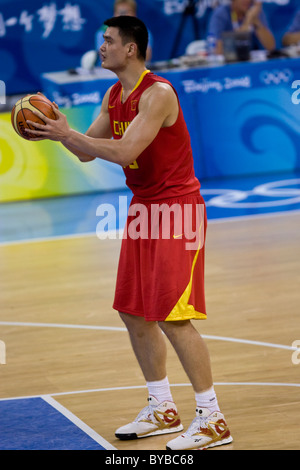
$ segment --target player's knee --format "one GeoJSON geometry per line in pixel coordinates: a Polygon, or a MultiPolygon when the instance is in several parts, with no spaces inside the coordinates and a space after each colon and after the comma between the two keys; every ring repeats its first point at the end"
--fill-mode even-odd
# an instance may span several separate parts
{"type": "Polygon", "coordinates": [[[126,326],[131,322],[131,318],[132,316],[126,313],[120,312],[119,311],[119,315],[121,319],[126,326]]]}
{"type": "Polygon", "coordinates": [[[169,337],[173,335],[173,334],[177,334],[178,330],[184,328],[188,328],[190,324],[191,324],[189,320],[183,320],[181,321],[170,321],[158,322],[159,326],[164,333],[169,337]]]}
{"type": "Polygon", "coordinates": [[[119,312],[119,315],[121,319],[125,325],[128,330],[130,331],[134,329],[141,328],[139,327],[146,323],[145,322],[143,317],[141,317],[133,315],[127,313],[119,312]]]}

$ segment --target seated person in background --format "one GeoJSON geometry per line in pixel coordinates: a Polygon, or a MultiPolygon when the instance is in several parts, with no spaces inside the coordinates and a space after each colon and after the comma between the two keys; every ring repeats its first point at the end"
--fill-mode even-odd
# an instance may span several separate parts
{"type": "MultiPolygon", "coordinates": [[[[115,0],[114,5],[114,13],[113,11],[115,17],[122,16],[132,16],[137,17],[137,4],[135,0],[115,0]]],[[[96,49],[98,52],[100,48],[104,41],[103,36],[106,28],[103,24],[96,33],[95,41],[96,43],[96,49]]],[[[150,62],[152,58],[152,48],[153,42],[152,35],[148,29],[148,34],[149,38],[147,51],[146,54],[146,62],[150,62]]]]}
{"type": "Polygon", "coordinates": [[[257,39],[262,48],[270,51],[275,49],[276,45],[275,39],[268,25],[267,19],[263,10],[261,2],[256,2],[252,0],[231,0],[231,4],[217,7],[213,12],[209,22],[208,35],[212,35],[216,37],[217,41],[216,50],[216,54],[223,54],[222,33],[228,31],[247,32],[251,32],[253,37],[252,42],[252,48],[253,50],[257,39]]]}
{"type": "Polygon", "coordinates": [[[295,15],[293,20],[292,23],[287,31],[284,35],[282,39],[282,43],[284,46],[288,46],[300,43],[300,9],[295,15]]]}

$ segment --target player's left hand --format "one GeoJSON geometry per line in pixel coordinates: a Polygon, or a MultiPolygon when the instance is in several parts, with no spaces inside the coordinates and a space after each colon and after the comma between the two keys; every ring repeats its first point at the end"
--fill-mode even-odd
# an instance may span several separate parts
{"type": "Polygon", "coordinates": [[[56,116],[56,120],[50,119],[46,117],[41,113],[38,110],[32,111],[34,114],[45,122],[45,125],[41,124],[28,120],[26,122],[35,128],[33,129],[26,129],[26,132],[30,133],[33,137],[29,141],[36,141],[43,140],[47,139],[55,141],[61,141],[67,136],[70,129],[67,119],[65,115],[59,111],[57,104],[53,102],[52,105],[53,110],[56,116]]]}

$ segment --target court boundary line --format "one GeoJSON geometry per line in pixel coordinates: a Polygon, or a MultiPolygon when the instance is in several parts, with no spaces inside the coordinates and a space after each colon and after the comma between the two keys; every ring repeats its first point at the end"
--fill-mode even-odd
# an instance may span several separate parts
{"type": "MultiPolygon", "coordinates": [[[[147,385],[135,385],[131,386],[126,386],[112,387],[92,389],[70,391],[64,392],[59,392],[44,394],[37,395],[19,396],[12,397],[0,398],[0,402],[7,401],[41,398],[47,401],[48,397],[56,397],[74,395],[84,394],[105,392],[122,391],[126,391],[142,389],[147,389],[147,385]]],[[[270,382],[214,382],[213,386],[242,386],[275,387],[300,388],[300,383],[292,383],[270,382]]],[[[184,387],[192,387],[191,383],[177,383],[173,384],[169,384],[171,388],[184,387]]]]}
{"type": "Polygon", "coordinates": [[[40,398],[42,399],[64,416],[70,421],[78,428],[82,430],[82,431],[96,442],[102,447],[106,450],[118,450],[113,446],[94,430],[74,414],[68,409],[58,402],[50,395],[41,395],[40,398]]]}
{"type": "MultiPolygon", "coordinates": [[[[95,230],[91,232],[75,233],[66,234],[62,235],[56,235],[45,237],[28,238],[23,240],[1,241],[0,244],[0,248],[2,247],[34,243],[42,243],[49,242],[72,239],[89,238],[93,237],[101,242],[102,240],[97,237],[96,228],[95,226],[95,230]]],[[[262,213],[262,214],[243,215],[239,215],[230,217],[225,217],[210,219],[208,219],[208,224],[214,224],[232,222],[253,220],[257,219],[278,217],[282,216],[295,215],[300,215],[300,209],[295,209],[297,210],[292,210],[262,213]]],[[[109,235],[115,234],[117,236],[114,238],[121,241],[124,229],[120,229],[109,232],[110,231],[106,232],[108,236],[104,240],[109,239],[109,235]]]]}
{"type": "MultiPolygon", "coordinates": [[[[77,329],[93,330],[104,331],[114,331],[127,332],[127,329],[124,327],[114,327],[106,326],[86,325],[66,324],[48,323],[22,322],[12,322],[0,321],[0,326],[13,326],[47,328],[77,329]]],[[[266,342],[251,340],[229,337],[213,335],[207,335],[203,334],[202,337],[206,339],[229,342],[252,345],[257,346],[293,351],[297,351],[299,349],[297,347],[266,342]]]]}
{"type": "MultiPolygon", "coordinates": [[[[72,422],[76,426],[106,450],[118,451],[118,448],[115,447],[93,429],[85,423],[68,409],[58,402],[54,397],[92,393],[106,392],[142,389],[146,389],[147,385],[135,386],[114,387],[95,389],[83,390],[77,391],[61,392],[29,396],[4,398],[0,398],[0,402],[9,401],[39,398],[43,399],[47,403],[72,422]]],[[[214,386],[256,386],[300,388],[300,383],[296,383],[256,382],[214,382],[214,386]]],[[[170,384],[170,387],[192,387],[191,383],[179,383],[177,384],[170,384]]]]}

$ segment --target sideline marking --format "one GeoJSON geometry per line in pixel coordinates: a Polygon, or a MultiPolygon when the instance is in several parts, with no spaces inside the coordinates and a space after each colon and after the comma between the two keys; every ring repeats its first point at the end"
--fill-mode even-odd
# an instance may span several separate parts
{"type": "Polygon", "coordinates": [[[113,446],[95,431],[82,421],[75,415],[69,410],[55,400],[52,396],[48,395],[44,395],[40,397],[74,424],[86,434],[99,444],[106,450],[118,450],[113,446]]]}
{"type": "Polygon", "coordinates": [[[124,327],[113,327],[99,326],[87,325],[65,324],[48,323],[24,322],[12,322],[0,321],[0,325],[5,326],[15,326],[36,327],[55,328],[78,329],[99,330],[118,331],[122,331],[127,332],[127,329],[124,327]]]}
{"type": "MultiPolygon", "coordinates": [[[[8,401],[28,399],[37,398],[48,399],[48,397],[57,397],[62,396],[83,394],[103,392],[123,391],[130,390],[146,389],[148,387],[145,385],[135,386],[111,387],[106,388],[92,389],[74,391],[52,393],[46,395],[42,395],[22,396],[14,397],[0,398],[0,402],[3,401],[8,401]]],[[[214,382],[214,386],[248,386],[287,387],[291,387],[300,388],[300,383],[288,383],[266,382],[214,382]]],[[[191,383],[180,383],[178,384],[170,384],[170,387],[191,387],[191,383]]]]}
{"type": "MultiPolygon", "coordinates": [[[[107,331],[118,331],[127,332],[127,329],[123,327],[110,327],[102,326],[84,325],[62,324],[50,323],[16,322],[12,322],[0,321],[0,325],[5,326],[13,326],[36,327],[54,328],[77,329],[81,329],[107,331]]],[[[211,335],[202,335],[203,338],[221,341],[233,342],[252,345],[266,347],[282,349],[286,350],[295,351],[299,349],[297,347],[265,342],[235,338],[219,336],[211,335]]]]}
{"type": "MultiPolygon", "coordinates": [[[[60,396],[78,394],[113,391],[120,391],[138,389],[147,389],[146,385],[141,386],[113,387],[109,388],[95,389],[77,391],[54,393],[53,394],[29,396],[4,398],[0,398],[0,401],[9,401],[36,398],[41,398],[63,415],[95,441],[107,450],[118,450],[86,424],[70,411],[67,409],[53,398],[55,396],[59,397],[60,396]]],[[[269,386],[276,387],[295,387],[300,388],[300,384],[292,383],[271,383],[249,382],[214,382],[214,386],[269,386]]],[[[191,387],[191,383],[182,383],[180,384],[170,384],[171,387],[191,387]]]]}

